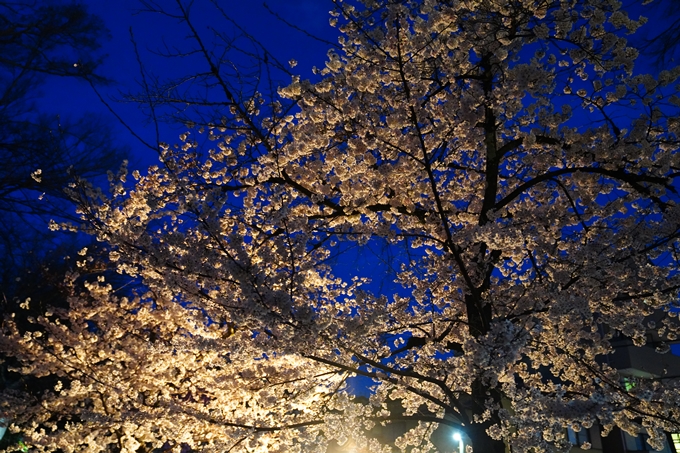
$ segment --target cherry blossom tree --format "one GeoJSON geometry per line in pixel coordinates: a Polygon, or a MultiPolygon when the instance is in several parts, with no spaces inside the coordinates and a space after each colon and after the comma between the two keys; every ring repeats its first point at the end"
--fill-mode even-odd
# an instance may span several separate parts
{"type": "Polygon", "coordinates": [[[61,382],[38,402],[18,393],[6,393],[4,409],[37,450],[134,452],[189,446],[198,451],[325,451],[329,444],[350,442],[369,451],[429,451],[438,426],[457,427],[474,452],[567,451],[572,447],[565,432],[600,425],[605,435],[616,426],[632,434],[646,433],[653,448],[661,448],[665,431],[680,429],[680,390],[673,379],[640,380],[631,389],[608,362],[612,336],[620,333],[645,346],[649,329],[668,342],[677,339],[680,215],[678,197],[680,117],[676,67],[653,77],[635,71],[636,51],[624,39],[645,21],[631,18],[613,1],[365,1],[361,7],[338,0],[331,19],[343,34],[314,83],[296,77],[273,98],[229,75],[222,53],[212,53],[180,1],[173,17],[185,22],[207,67],[201,80],[219,91],[223,117],[202,121],[181,135],[179,144],[160,144],[161,164],[143,173],[122,169],[106,194],[83,181],[70,187],[92,234],[107,244],[119,271],[142,281],[145,289],[125,295],[101,279],[79,288],[74,274],[70,309],[40,316],[41,333],[21,333],[7,320],[2,345],[22,361],[24,374],[60,376],[61,382]],[[360,273],[342,265],[343,251],[380,245],[394,273],[360,273]],[[366,433],[375,424],[414,420],[418,424],[391,445],[380,445],[366,433]],[[354,375],[372,380],[369,404],[359,404],[346,383],[354,375]],[[404,412],[391,412],[390,400],[399,400],[404,412]],[[378,291],[370,280],[391,280],[378,291]]]}

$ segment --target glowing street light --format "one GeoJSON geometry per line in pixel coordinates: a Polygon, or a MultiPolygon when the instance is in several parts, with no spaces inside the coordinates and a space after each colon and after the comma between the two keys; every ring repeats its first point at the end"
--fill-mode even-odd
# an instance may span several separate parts
{"type": "Polygon", "coordinates": [[[458,432],[454,432],[453,435],[453,440],[458,442],[459,446],[459,453],[464,453],[464,445],[462,437],[460,433],[458,432]]]}

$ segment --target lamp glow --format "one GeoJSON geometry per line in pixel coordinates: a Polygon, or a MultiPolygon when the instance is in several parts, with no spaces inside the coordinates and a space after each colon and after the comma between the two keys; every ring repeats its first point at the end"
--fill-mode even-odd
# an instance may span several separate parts
{"type": "Polygon", "coordinates": [[[454,432],[452,437],[454,441],[458,442],[459,452],[460,453],[464,453],[464,445],[461,434],[458,432],[454,432]]]}

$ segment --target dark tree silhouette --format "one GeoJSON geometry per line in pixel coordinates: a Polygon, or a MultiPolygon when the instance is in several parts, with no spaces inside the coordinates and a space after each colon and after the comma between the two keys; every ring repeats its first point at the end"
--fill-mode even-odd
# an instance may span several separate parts
{"type": "Polygon", "coordinates": [[[101,20],[89,13],[83,5],[21,1],[0,3],[0,157],[2,161],[0,168],[0,283],[5,298],[11,295],[14,281],[24,266],[35,266],[47,250],[54,249],[59,236],[48,231],[47,224],[51,218],[66,219],[73,210],[63,191],[73,175],[95,177],[119,165],[124,155],[123,148],[117,147],[103,119],[89,114],[80,118],[68,118],[54,111],[49,113],[39,109],[40,91],[52,77],[69,77],[82,79],[84,83],[104,83],[105,79],[95,73],[100,62],[99,47],[108,34],[101,20]]]}

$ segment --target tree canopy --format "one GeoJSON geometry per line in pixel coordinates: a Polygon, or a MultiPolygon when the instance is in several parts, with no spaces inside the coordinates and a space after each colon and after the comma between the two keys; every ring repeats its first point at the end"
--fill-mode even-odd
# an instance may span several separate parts
{"type": "MultiPolygon", "coordinates": [[[[432,448],[431,434],[441,425],[458,427],[475,452],[567,451],[572,447],[565,432],[601,424],[605,433],[616,426],[630,433],[646,432],[653,447],[661,448],[665,431],[679,430],[680,392],[676,379],[640,380],[631,388],[607,361],[616,333],[644,346],[650,329],[665,341],[676,340],[680,254],[678,68],[646,76],[634,66],[639,53],[624,38],[643,24],[612,1],[366,1],[360,6],[337,0],[331,19],[342,35],[313,82],[297,78],[274,94],[264,73],[233,73],[228,53],[200,33],[183,1],[167,13],[184,24],[203,63],[194,80],[217,94],[188,100],[219,115],[198,117],[176,144],[159,144],[162,162],[144,174],[122,168],[106,193],[82,180],[70,186],[89,231],[111,248],[110,258],[121,272],[144,282],[137,294],[122,294],[101,278],[80,289],[73,274],[69,310],[55,310],[36,320],[44,329],[22,335],[7,320],[2,345],[23,362],[23,373],[60,376],[61,383],[38,400],[6,392],[6,407],[13,424],[37,450],[134,452],[185,445],[199,451],[325,451],[330,442],[354,442],[372,452],[432,448]],[[364,274],[342,264],[343,255],[371,248],[394,272],[364,274]],[[413,420],[419,423],[390,446],[366,437],[368,427],[397,420],[413,420]],[[373,381],[368,405],[360,403],[347,388],[352,375],[373,381]],[[389,400],[399,400],[404,412],[392,412],[389,400]],[[390,280],[379,290],[369,280],[390,280]]],[[[153,112],[160,98],[150,89],[146,98],[153,112]]],[[[163,102],[182,102],[174,93],[167,92],[163,102]]]]}

